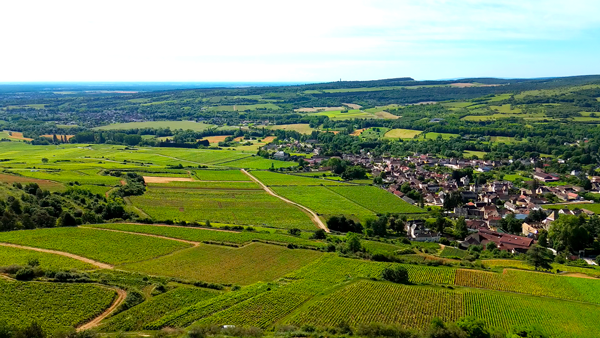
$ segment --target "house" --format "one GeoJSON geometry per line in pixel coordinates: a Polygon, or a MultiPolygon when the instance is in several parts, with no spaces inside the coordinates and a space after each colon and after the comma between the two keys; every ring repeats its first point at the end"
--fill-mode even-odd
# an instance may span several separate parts
{"type": "Polygon", "coordinates": [[[425,227],[425,222],[422,220],[413,220],[406,223],[405,229],[410,240],[416,241],[429,242],[437,242],[440,238],[440,234],[425,227]]]}
{"type": "Polygon", "coordinates": [[[522,225],[522,233],[527,236],[529,237],[533,237],[537,238],[537,236],[540,230],[545,229],[543,230],[548,230],[549,226],[549,225],[542,223],[530,223],[524,222],[522,225]]]}
{"type": "Polygon", "coordinates": [[[480,229],[479,232],[469,235],[461,244],[461,246],[467,248],[471,245],[479,245],[486,246],[490,242],[494,242],[498,249],[514,253],[519,252],[524,253],[533,245],[534,241],[533,239],[526,237],[518,236],[510,234],[500,233],[485,229],[480,229]]]}
{"type": "Polygon", "coordinates": [[[290,155],[289,154],[284,152],[285,151],[277,151],[273,156],[274,159],[279,160],[286,160],[288,159],[290,155]]]}
{"type": "Polygon", "coordinates": [[[533,174],[533,178],[539,181],[544,182],[554,182],[559,181],[559,178],[555,176],[543,173],[544,172],[536,172],[533,174]]]}

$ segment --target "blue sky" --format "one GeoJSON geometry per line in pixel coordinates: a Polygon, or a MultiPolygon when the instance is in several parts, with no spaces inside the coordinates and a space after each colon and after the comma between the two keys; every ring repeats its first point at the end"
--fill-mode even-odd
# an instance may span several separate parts
{"type": "Polygon", "coordinates": [[[0,2],[2,41],[0,52],[0,82],[61,81],[301,81],[365,80],[408,76],[418,79],[441,79],[465,77],[539,77],[600,74],[600,0],[543,1],[511,0],[441,0],[395,1],[323,0],[283,1],[279,0],[161,1],[112,0],[102,1],[21,1],[0,2]]]}

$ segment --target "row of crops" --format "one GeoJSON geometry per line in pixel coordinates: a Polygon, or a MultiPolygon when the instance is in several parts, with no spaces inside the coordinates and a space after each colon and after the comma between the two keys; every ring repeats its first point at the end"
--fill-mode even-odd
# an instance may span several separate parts
{"type": "Polygon", "coordinates": [[[86,284],[66,284],[31,282],[27,283],[5,280],[0,278],[0,321],[12,326],[21,327],[27,326],[31,322],[24,321],[23,318],[35,319],[44,329],[50,332],[75,326],[84,323],[97,316],[109,307],[116,295],[115,291],[110,289],[86,284]]]}
{"type": "Polygon", "coordinates": [[[456,271],[456,277],[455,284],[463,286],[502,291],[522,293],[536,296],[549,297],[592,303],[600,304],[600,280],[568,277],[532,272],[513,270],[507,270],[502,274],[492,273],[475,270],[465,270],[461,269],[456,271]]]}
{"type": "Polygon", "coordinates": [[[134,331],[143,329],[144,323],[152,322],[178,310],[212,298],[218,296],[219,292],[205,289],[188,287],[179,287],[173,290],[157,296],[127,311],[118,314],[110,318],[109,320],[102,324],[101,331],[106,332],[134,331]]]}
{"type": "Polygon", "coordinates": [[[174,238],[199,242],[228,243],[240,245],[244,245],[254,241],[262,241],[286,244],[290,243],[295,245],[319,248],[324,246],[324,242],[312,241],[305,238],[276,233],[253,232],[247,231],[239,232],[217,231],[199,228],[183,227],[175,227],[135,224],[127,224],[112,223],[108,224],[88,225],[86,226],[98,228],[125,231],[135,233],[159,235],[174,238]]]}

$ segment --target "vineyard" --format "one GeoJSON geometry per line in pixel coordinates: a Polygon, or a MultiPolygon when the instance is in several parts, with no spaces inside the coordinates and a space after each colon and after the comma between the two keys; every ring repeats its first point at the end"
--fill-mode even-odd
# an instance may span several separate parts
{"type": "Polygon", "coordinates": [[[286,276],[293,279],[304,279],[322,282],[333,285],[345,281],[357,278],[380,278],[382,270],[391,265],[400,265],[408,269],[409,281],[416,284],[453,284],[455,279],[455,269],[442,267],[432,267],[421,265],[388,263],[349,259],[337,257],[333,255],[327,254],[320,259],[305,267],[286,276]]]}
{"type": "Polygon", "coordinates": [[[356,218],[362,221],[371,218],[376,218],[375,213],[368,209],[330,190],[326,187],[314,186],[284,186],[272,188],[276,193],[295,202],[307,207],[319,214],[328,216],[335,215],[344,215],[347,217],[356,218]]]}
{"type": "Polygon", "coordinates": [[[465,270],[461,269],[456,271],[456,277],[455,284],[463,286],[489,289],[493,290],[522,293],[536,296],[547,297],[578,301],[595,303],[600,304],[600,280],[574,278],[541,273],[520,271],[516,270],[507,270],[502,274],[492,273],[473,270],[465,270]]]}
{"type": "Polygon", "coordinates": [[[158,329],[166,327],[186,327],[199,320],[207,317],[218,312],[223,311],[239,303],[241,303],[271,289],[272,285],[260,283],[251,286],[243,288],[242,290],[226,293],[221,295],[185,308],[175,312],[149,324],[145,325],[145,329],[158,329]]]}
{"type": "Polygon", "coordinates": [[[2,246],[0,244],[0,266],[19,265],[23,266],[27,265],[30,260],[37,260],[42,268],[55,271],[60,270],[72,270],[70,269],[86,270],[96,268],[89,264],[81,262],[77,260],[49,253],[39,252],[24,249],[2,246]]]}
{"type": "Polygon", "coordinates": [[[496,292],[467,292],[464,296],[465,315],[474,316],[483,320],[490,326],[503,328],[507,330],[512,327],[530,325],[534,323],[537,328],[552,337],[576,337],[587,338],[597,337],[597,333],[600,332],[600,323],[597,319],[600,309],[594,305],[563,301],[552,299],[525,296],[496,292]]]}
{"type": "Polygon", "coordinates": [[[334,187],[327,187],[332,191],[365,208],[368,209],[377,214],[394,213],[424,213],[424,210],[416,206],[410,204],[385,190],[372,186],[336,186],[334,187]]]}
{"type": "Polygon", "coordinates": [[[261,241],[285,244],[291,243],[292,244],[319,248],[325,246],[322,242],[307,240],[309,239],[276,233],[253,232],[247,231],[239,232],[223,231],[199,228],[172,226],[144,225],[140,224],[125,224],[111,223],[109,224],[85,225],[91,227],[117,230],[138,233],[152,234],[175,238],[199,242],[205,242],[244,245],[253,241],[261,241]]]}
{"type": "Polygon", "coordinates": [[[298,325],[309,324],[317,326],[337,326],[342,320],[353,326],[361,324],[376,323],[392,323],[401,325],[407,328],[417,328],[422,329],[428,327],[431,320],[435,317],[454,321],[463,316],[463,294],[442,289],[365,281],[358,281],[323,298],[289,319],[290,324],[298,325]]]}
{"type": "Polygon", "coordinates": [[[222,181],[182,181],[178,182],[174,181],[175,182],[163,183],[148,183],[147,186],[153,189],[160,188],[167,188],[172,189],[176,188],[191,189],[212,189],[235,190],[262,190],[260,186],[253,182],[235,181],[236,182],[222,181]]]}
{"type": "Polygon", "coordinates": [[[467,256],[468,252],[464,250],[462,250],[455,248],[446,246],[440,253],[439,255],[440,257],[449,258],[455,258],[453,257],[463,258],[467,256]]]}
{"type": "Polygon", "coordinates": [[[186,287],[180,287],[168,292],[154,297],[128,311],[120,313],[112,317],[102,325],[101,329],[103,332],[134,331],[143,329],[144,323],[148,323],[159,319],[178,310],[212,298],[218,296],[218,292],[198,288],[186,287]]]}
{"type": "Polygon", "coordinates": [[[10,243],[47,249],[62,251],[82,256],[106,263],[113,264],[121,264],[145,260],[164,255],[191,245],[175,241],[144,236],[82,228],[51,228],[48,229],[24,230],[0,233],[0,242],[10,243]]]}
{"type": "Polygon", "coordinates": [[[206,324],[251,326],[265,329],[271,326],[276,322],[286,316],[296,308],[319,292],[319,288],[313,288],[307,287],[311,284],[305,284],[301,282],[297,282],[283,286],[275,290],[265,292],[250,299],[240,303],[224,311],[218,313],[210,317],[200,320],[197,324],[206,324]]]}
{"type": "Polygon", "coordinates": [[[263,183],[268,186],[310,186],[333,185],[344,185],[348,186],[347,183],[331,180],[314,178],[296,175],[291,175],[278,173],[267,171],[253,171],[252,175],[259,179],[263,183]]]}
{"type": "Polygon", "coordinates": [[[240,248],[235,248],[213,245],[202,245],[152,260],[145,261],[122,266],[121,268],[153,275],[161,275],[199,280],[208,282],[231,283],[246,285],[261,281],[271,281],[301,267],[319,258],[323,253],[311,250],[291,250],[286,247],[259,243],[254,243],[240,248]]]}
{"type": "Polygon", "coordinates": [[[26,283],[6,281],[0,278],[0,309],[0,322],[5,322],[10,325],[21,327],[28,326],[31,322],[36,321],[46,330],[51,332],[56,330],[75,326],[86,322],[100,314],[109,307],[116,295],[115,291],[100,287],[84,284],[66,284],[31,282],[26,283]]]}
{"type": "Polygon", "coordinates": [[[250,181],[249,177],[244,174],[239,170],[198,170],[193,172],[198,180],[209,181],[250,181]]]}
{"type": "MultiPolygon", "coordinates": [[[[315,227],[308,216],[297,208],[263,191],[240,190],[176,189],[168,189],[150,188],[143,196],[131,196],[131,201],[138,207],[157,220],[196,221],[206,221],[243,225],[264,225],[283,228],[299,228],[313,231],[315,227]]],[[[251,183],[225,183],[229,184],[253,184],[251,183]]]]}

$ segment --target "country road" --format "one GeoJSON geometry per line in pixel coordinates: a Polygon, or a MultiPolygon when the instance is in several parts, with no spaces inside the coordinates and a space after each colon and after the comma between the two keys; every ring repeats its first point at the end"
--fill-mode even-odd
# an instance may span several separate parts
{"type": "Polygon", "coordinates": [[[127,295],[126,291],[118,288],[113,288],[117,293],[117,298],[112,305],[101,314],[89,322],[78,327],[77,330],[78,332],[88,330],[97,327],[103,319],[107,318],[110,315],[125,301],[127,295]]]}
{"type": "Polygon", "coordinates": [[[280,199],[285,202],[296,206],[300,208],[311,216],[313,222],[320,228],[329,233],[330,232],[326,225],[322,221],[315,212],[308,208],[302,205],[285,198],[279,195],[272,190],[259,180],[244,169],[241,169],[241,171],[259,185],[269,194],[280,199]]]}
{"type": "Polygon", "coordinates": [[[10,247],[35,251],[48,253],[55,254],[75,259],[80,261],[86,263],[90,264],[102,269],[111,269],[115,268],[111,265],[96,261],[88,258],[65,252],[53,250],[39,248],[19,245],[6,243],[0,243],[0,246],[10,247]]]}

